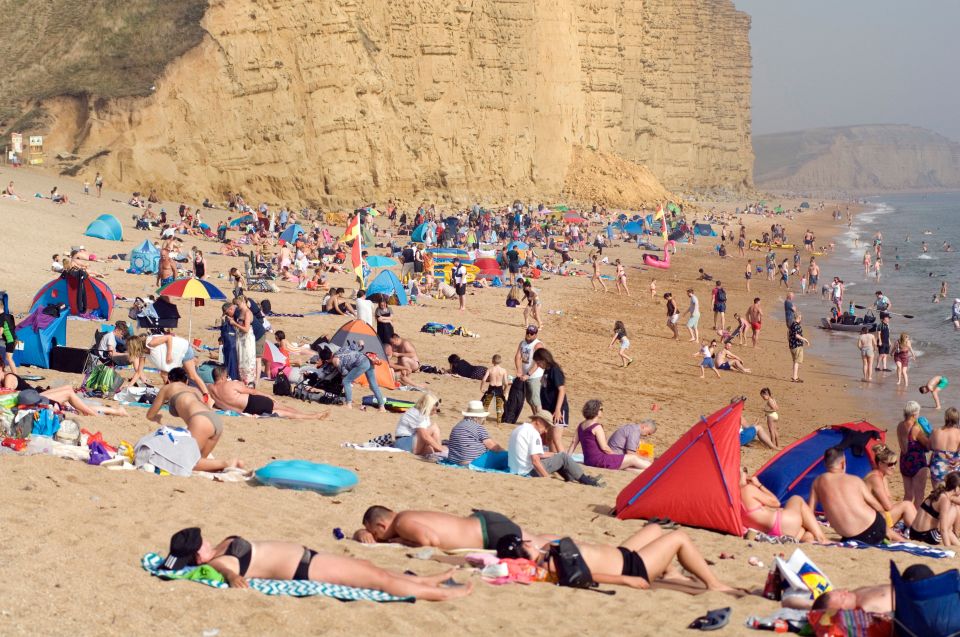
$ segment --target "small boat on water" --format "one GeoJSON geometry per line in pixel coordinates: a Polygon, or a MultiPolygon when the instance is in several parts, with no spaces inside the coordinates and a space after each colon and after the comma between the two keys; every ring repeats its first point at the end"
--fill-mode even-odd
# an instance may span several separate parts
{"type": "Polygon", "coordinates": [[[833,331],[852,332],[859,333],[864,326],[868,327],[870,332],[876,331],[879,325],[874,314],[869,313],[862,317],[852,317],[848,315],[841,316],[839,319],[827,318],[821,318],[821,328],[833,331]]]}

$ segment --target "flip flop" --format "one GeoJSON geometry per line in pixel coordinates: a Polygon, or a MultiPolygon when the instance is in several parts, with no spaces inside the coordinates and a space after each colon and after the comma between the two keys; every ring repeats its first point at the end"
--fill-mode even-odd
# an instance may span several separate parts
{"type": "Polygon", "coordinates": [[[731,607],[726,608],[711,610],[704,615],[694,620],[688,627],[690,629],[696,629],[704,631],[708,631],[717,630],[727,625],[731,615],[731,607]]]}

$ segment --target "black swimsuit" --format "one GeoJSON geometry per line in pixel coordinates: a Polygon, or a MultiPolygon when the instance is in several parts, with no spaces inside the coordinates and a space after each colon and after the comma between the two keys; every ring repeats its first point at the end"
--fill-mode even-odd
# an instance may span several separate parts
{"type": "MultiPolygon", "coordinates": [[[[938,545],[942,543],[942,537],[938,528],[936,527],[926,531],[920,531],[916,530],[911,527],[909,534],[910,539],[920,541],[932,545],[938,545]]],[[[921,509],[929,514],[934,520],[939,520],[940,514],[933,506],[929,500],[924,500],[921,505],[921,509]]]]}
{"type": "MultiPolygon", "coordinates": [[[[252,548],[250,543],[246,540],[238,536],[231,536],[226,539],[232,540],[228,545],[224,555],[234,557],[239,561],[239,574],[241,577],[245,576],[251,560],[252,548]]],[[[293,580],[309,580],[309,567],[312,560],[317,552],[304,546],[304,552],[293,576],[293,580]]]]}
{"type": "Polygon", "coordinates": [[[622,575],[641,578],[645,580],[649,583],[649,577],[642,557],[635,551],[622,547],[617,547],[621,554],[623,559],[622,575]]]}

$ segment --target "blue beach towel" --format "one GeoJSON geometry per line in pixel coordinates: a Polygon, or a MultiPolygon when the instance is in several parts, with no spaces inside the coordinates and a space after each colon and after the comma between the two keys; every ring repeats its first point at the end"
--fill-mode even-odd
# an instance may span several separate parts
{"type": "Polygon", "coordinates": [[[888,551],[908,553],[914,555],[936,559],[953,558],[956,554],[954,551],[937,548],[929,545],[906,542],[900,542],[877,545],[871,545],[853,540],[837,543],[837,545],[848,548],[864,549],[871,548],[875,548],[888,551]]]}
{"type": "Polygon", "coordinates": [[[437,463],[443,466],[458,468],[466,468],[472,471],[496,473],[512,475],[509,469],[508,460],[508,452],[504,451],[487,451],[476,459],[467,465],[461,465],[442,459],[437,463]]]}
{"type": "MultiPolygon", "coordinates": [[[[362,600],[380,602],[415,602],[415,597],[397,597],[378,590],[365,589],[306,580],[279,580],[252,578],[248,580],[250,588],[267,595],[302,597],[317,596],[329,597],[343,601],[351,601],[362,600]]],[[[188,567],[176,571],[162,570],[163,558],[155,553],[146,553],[141,560],[142,567],[152,575],[163,578],[173,574],[183,576],[199,567],[188,567]]],[[[194,579],[193,581],[215,588],[230,588],[227,583],[211,579],[194,579]]]]}

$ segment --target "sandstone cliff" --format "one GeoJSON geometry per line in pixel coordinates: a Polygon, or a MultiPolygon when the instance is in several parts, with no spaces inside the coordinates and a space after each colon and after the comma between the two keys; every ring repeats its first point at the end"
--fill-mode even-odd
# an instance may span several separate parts
{"type": "MultiPolygon", "coordinates": [[[[112,185],[130,188],[156,185],[162,193],[195,198],[239,190],[255,200],[348,204],[363,200],[535,196],[597,197],[576,189],[585,167],[611,165],[604,156],[647,167],[669,188],[743,188],[751,184],[749,19],[728,0],[400,0],[387,3],[350,0],[211,0],[200,24],[206,33],[199,44],[168,65],[151,96],[98,100],[96,94],[46,99],[51,148],[91,158],[79,174],[101,170],[112,185]]],[[[646,202],[662,196],[660,185],[633,194],[646,202]]],[[[605,175],[625,174],[622,166],[605,175]]]]}
{"type": "Polygon", "coordinates": [[[759,187],[777,190],[806,191],[873,191],[960,187],[960,144],[929,130],[903,125],[871,125],[837,128],[829,128],[754,136],[754,147],[756,154],[755,179],[759,187]]]}

